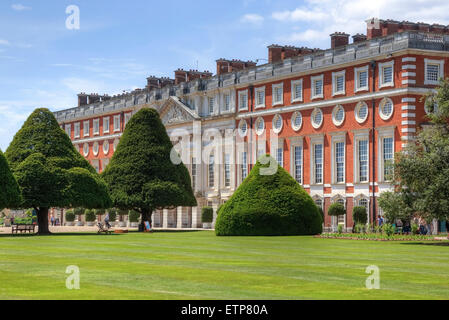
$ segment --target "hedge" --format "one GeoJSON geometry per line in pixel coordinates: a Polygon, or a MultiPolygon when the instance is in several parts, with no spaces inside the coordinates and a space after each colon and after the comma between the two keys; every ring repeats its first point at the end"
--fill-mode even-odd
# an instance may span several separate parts
{"type": "Polygon", "coordinates": [[[213,208],[209,207],[203,207],[202,210],[202,222],[205,223],[212,223],[213,221],[213,208]]]}
{"type": "Polygon", "coordinates": [[[75,214],[73,210],[67,210],[66,215],[65,213],[65,218],[67,222],[74,222],[75,220],[75,214]]]}
{"type": "Polygon", "coordinates": [[[130,210],[129,213],[129,221],[132,222],[138,222],[139,216],[140,218],[140,213],[136,212],[138,211],[130,210]]]}
{"type": "Polygon", "coordinates": [[[96,215],[94,211],[95,210],[88,209],[90,210],[86,210],[85,214],[85,218],[86,222],[94,222],[96,219],[96,215]]]}
{"type": "MultiPolygon", "coordinates": [[[[215,229],[218,236],[275,236],[298,235],[316,235],[322,233],[322,220],[317,206],[305,190],[282,167],[278,166],[276,173],[269,175],[261,175],[260,170],[269,166],[263,165],[258,161],[246,179],[227,202],[219,208],[215,229]]],[[[274,159],[270,157],[270,163],[276,163],[274,159]]]]}

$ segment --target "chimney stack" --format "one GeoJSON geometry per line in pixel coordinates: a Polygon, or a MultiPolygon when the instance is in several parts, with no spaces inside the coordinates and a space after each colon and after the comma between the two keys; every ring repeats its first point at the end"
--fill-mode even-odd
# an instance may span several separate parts
{"type": "Polygon", "coordinates": [[[353,44],[354,43],[362,42],[367,40],[367,36],[363,34],[359,34],[359,33],[357,34],[352,36],[353,40],[353,44]]]}
{"type": "Polygon", "coordinates": [[[257,63],[252,61],[244,61],[235,59],[231,60],[223,59],[218,59],[220,60],[216,60],[217,66],[217,75],[225,74],[228,73],[236,71],[243,70],[253,67],[254,67],[258,64],[257,63]]]}
{"type": "Polygon", "coordinates": [[[269,63],[274,63],[282,61],[289,58],[300,56],[320,51],[320,49],[313,49],[305,47],[283,46],[277,45],[276,44],[268,46],[268,57],[269,63]]]}
{"type": "Polygon", "coordinates": [[[88,98],[87,94],[84,93],[84,92],[77,94],[78,98],[78,107],[83,106],[88,104],[88,98]]]}
{"type": "Polygon", "coordinates": [[[334,49],[341,46],[348,45],[349,43],[349,37],[350,35],[343,32],[336,32],[330,35],[331,39],[331,48],[334,49]]]}

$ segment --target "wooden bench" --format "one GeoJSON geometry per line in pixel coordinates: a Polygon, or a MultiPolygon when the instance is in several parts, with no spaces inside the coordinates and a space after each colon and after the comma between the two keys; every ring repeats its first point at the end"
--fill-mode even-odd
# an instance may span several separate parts
{"type": "Polygon", "coordinates": [[[27,224],[13,224],[12,227],[12,234],[18,234],[20,231],[21,235],[23,233],[34,233],[36,225],[32,224],[31,225],[27,224]]]}

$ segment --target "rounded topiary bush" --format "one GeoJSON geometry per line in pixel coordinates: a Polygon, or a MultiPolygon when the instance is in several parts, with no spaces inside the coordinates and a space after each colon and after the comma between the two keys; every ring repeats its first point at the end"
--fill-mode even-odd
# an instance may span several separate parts
{"type": "Polygon", "coordinates": [[[75,214],[73,210],[67,210],[67,211],[65,215],[66,221],[69,222],[74,222],[75,220],[75,214]]]}
{"type": "MultiPolygon", "coordinates": [[[[247,178],[228,201],[220,207],[215,227],[216,235],[221,236],[275,236],[298,235],[315,235],[322,232],[322,220],[317,207],[312,199],[304,189],[281,167],[277,165],[277,171],[273,174],[267,174],[261,170],[267,171],[269,164],[263,165],[258,161],[247,178]]],[[[274,159],[270,157],[271,163],[276,163],[274,159]]]]}
{"type": "Polygon", "coordinates": [[[116,221],[117,217],[117,209],[113,208],[108,210],[109,218],[110,221],[116,221]]]}
{"type": "Polygon", "coordinates": [[[132,222],[138,222],[139,216],[140,218],[140,213],[136,212],[138,211],[130,210],[129,213],[129,221],[132,222]]]}
{"type": "Polygon", "coordinates": [[[343,204],[337,202],[332,204],[331,204],[328,210],[328,215],[331,216],[341,216],[346,215],[346,210],[343,204]]]}
{"type": "Polygon", "coordinates": [[[353,219],[356,224],[366,224],[367,222],[367,211],[365,207],[363,206],[357,206],[353,208],[353,219]]]}
{"type": "Polygon", "coordinates": [[[209,223],[213,222],[213,208],[209,207],[203,207],[202,210],[202,222],[205,223],[209,223]]]}
{"type": "Polygon", "coordinates": [[[86,222],[94,222],[96,220],[96,216],[94,210],[88,209],[85,212],[85,218],[86,222]]]}

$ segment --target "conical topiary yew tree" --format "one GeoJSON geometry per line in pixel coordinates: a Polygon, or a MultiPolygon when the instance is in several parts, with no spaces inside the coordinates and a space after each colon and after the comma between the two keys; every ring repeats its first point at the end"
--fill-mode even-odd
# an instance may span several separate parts
{"type": "Polygon", "coordinates": [[[20,189],[12,173],[5,157],[0,149],[0,210],[3,210],[5,208],[15,208],[19,206],[21,201],[20,189]]]}
{"type": "Polygon", "coordinates": [[[278,166],[276,173],[269,175],[261,175],[260,170],[269,165],[263,165],[258,161],[248,176],[228,201],[220,207],[215,227],[216,235],[221,236],[276,236],[299,235],[315,235],[322,232],[322,219],[318,209],[313,200],[308,194],[282,167],[278,166]]]}
{"type": "Polygon", "coordinates": [[[144,108],[135,114],[128,123],[115,152],[109,164],[103,174],[104,179],[108,185],[112,201],[114,206],[121,209],[135,210],[141,214],[143,224],[145,220],[151,222],[151,215],[155,209],[174,208],[180,206],[197,206],[191,185],[191,180],[187,169],[183,163],[177,164],[171,163],[170,154],[173,146],[157,111],[153,109],[144,108]]]}
{"type": "Polygon", "coordinates": [[[93,168],[80,154],[74,147],[69,137],[59,126],[53,114],[47,109],[36,109],[29,117],[21,128],[16,134],[5,154],[19,185],[23,199],[20,206],[24,208],[33,208],[37,211],[39,234],[49,234],[48,223],[48,211],[50,207],[70,208],[79,207],[93,208],[110,207],[111,201],[108,194],[106,185],[93,168]]]}

